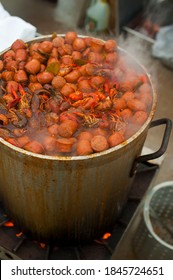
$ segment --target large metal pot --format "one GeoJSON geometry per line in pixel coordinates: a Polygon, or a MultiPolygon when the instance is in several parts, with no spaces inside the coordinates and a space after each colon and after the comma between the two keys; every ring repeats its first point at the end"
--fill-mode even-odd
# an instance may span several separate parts
{"type": "MultiPolygon", "coordinates": [[[[137,157],[143,162],[143,157],[139,157],[147,135],[148,130],[154,115],[156,107],[156,94],[153,89],[153,101],[151,110],[147,120],[137,133],[136,133],[125,142],[115,147],[100,153],[93,154],[88,156],[78,156],[69,157],[49,156],[32,153],[16,147],[10,144],[4,140],[0,138],[0,195],[5,207],[6,211],[15,222],[25,232],[31,234],[33,238],[43,241],[52,240],[78,241],[88,240],[94,237],[101,236],[106,230],[110,230],[127,199],[128,195],[134,176],[134,164],[137,157]]],[[[166,149],[170,132],[170,120],[163,120],[162,123],[166,123],[166,140],[156,156],[161,155],[166,149]]],[[[35,40],[49,39],[52,36],[44,36],[35,40]]]]}

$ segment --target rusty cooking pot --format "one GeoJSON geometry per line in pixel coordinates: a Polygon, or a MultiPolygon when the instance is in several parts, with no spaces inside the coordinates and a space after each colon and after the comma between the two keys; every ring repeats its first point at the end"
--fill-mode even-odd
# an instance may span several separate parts
{"type": "MultiPolygon", "coordinates": [[[[127,199],[130,188],[133,181],[137,163],[159,156],[165,152],[167,146],[171,128],[171,121],[167,119],[151,122],[155,112],[157,95],[153,88],[151,80],[143,67],[138,65],[147,74],[153,90],[153,98],[151,110],[146,121],[138,131],[126,141],[119,145],[102,152],[93,154],[86,156],[50,156],[33,153],[14,146],[0,138],[0,196],[6,211],[18,226],[26,233],[30,234],[35,239],[43,241],[50,241],[54,240],[69,242],[79,242],[92,239],[103,234],[106,230],[110,230],[121,211],[123,206],[127,199]],[[163,142],[159,151],[153,154],[145,156],[140,156],[149,127],[166,124],[163,142]]],[[[51,35],[36,38],[31,41],[38,41],[51,39],[51,35]]],[[[121,48],[120,51],[125,52],[121,48]]]]}

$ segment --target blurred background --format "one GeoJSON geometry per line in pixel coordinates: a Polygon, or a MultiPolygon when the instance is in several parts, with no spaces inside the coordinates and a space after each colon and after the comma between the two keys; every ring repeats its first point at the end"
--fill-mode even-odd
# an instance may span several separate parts
{"type": "MultiPolygon", "coordinates": [[[[96,36],[104,39],[113,38],[117,40],[119,45],[127,50],[133,55],[146,67],[147,71],[151,75],[153,82],[158,94],[158,103],[154,119],[163,118],[168,118],[173,120],[173,92],[172,65],[168,63],[172,60],[166,61],[153,55],[153,49],[157,41],[160,30],[165,27],[172,27],[173,1],[169,0],[145,0],[141,1],[133,0],[70,0],[29,0],[17,0],[13,1],[9,0],[2,0],[1,3],[5,9],[9,12],[11,16],[17,16],[37,27],[37,35],[42,34],[49,34],[54,32],[62,34],[68,31],[74,30],[80,34],[85,34],[96,36]]],[[[157,177],[157,182],[173,180],[173,141],[171,136],[168,147],[159,171],[157,177]]],[[[148,135],[145,145],[153,150],[157,150],[161,144],[163,132],[163,128],[154,128],[148,135]]],[[[167,42],[165,41],[166,46],[168,46],[167,42]]]]}

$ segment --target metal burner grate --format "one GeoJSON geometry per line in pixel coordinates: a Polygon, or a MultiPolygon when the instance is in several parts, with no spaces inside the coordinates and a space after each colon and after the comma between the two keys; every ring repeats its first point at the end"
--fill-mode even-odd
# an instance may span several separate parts
{"type": "Polygon", "coordinates": [[[8,227],[4,226],[6,222],[10,220],[4,213],[4,210],[2,206],[0,208],[0,259],[5,259],[42,260],[48,259],[55,260],[101,260],[106,260],[111,259],[112,254],[116,247],[126,228],[138,206],[144,194],[148,188],[159,166],[155,164],[145,163],[147,164],[140,164],[137,172],[135,178],[128,200],[123,210],[119,219],[117,220],[109,238],[105,240],[106,239],[101,238],[98,240],[94,240],[89,243],[76,246],[57,246],[47,244],[44,246],[40,243],[36,241],[30,239],[23,234],[19,236],[20,230],[17,226],[8,227]]]}

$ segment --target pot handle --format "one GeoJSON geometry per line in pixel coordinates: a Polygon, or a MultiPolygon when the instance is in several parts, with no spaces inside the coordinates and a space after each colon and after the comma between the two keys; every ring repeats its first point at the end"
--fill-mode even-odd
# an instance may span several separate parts
{"type": "Polygon", "coordinates": [[[163,155],[165,152],[167,148],[171,132],[172,126],[172,122],[170,119],[164,118],[162,119],[156,120],[152,122],[151,123],[149,128],[155,127],[161,125],[166,125],[165,128],[163,137],[162,142],[160,147],[157,151],[150,154],[145,155],[137,157],[135,160],[130,173],[130,177],[131,177],[136,173],[138,164],[141,163],[143,163],[149,160],[155,159],[163,155]]]}

